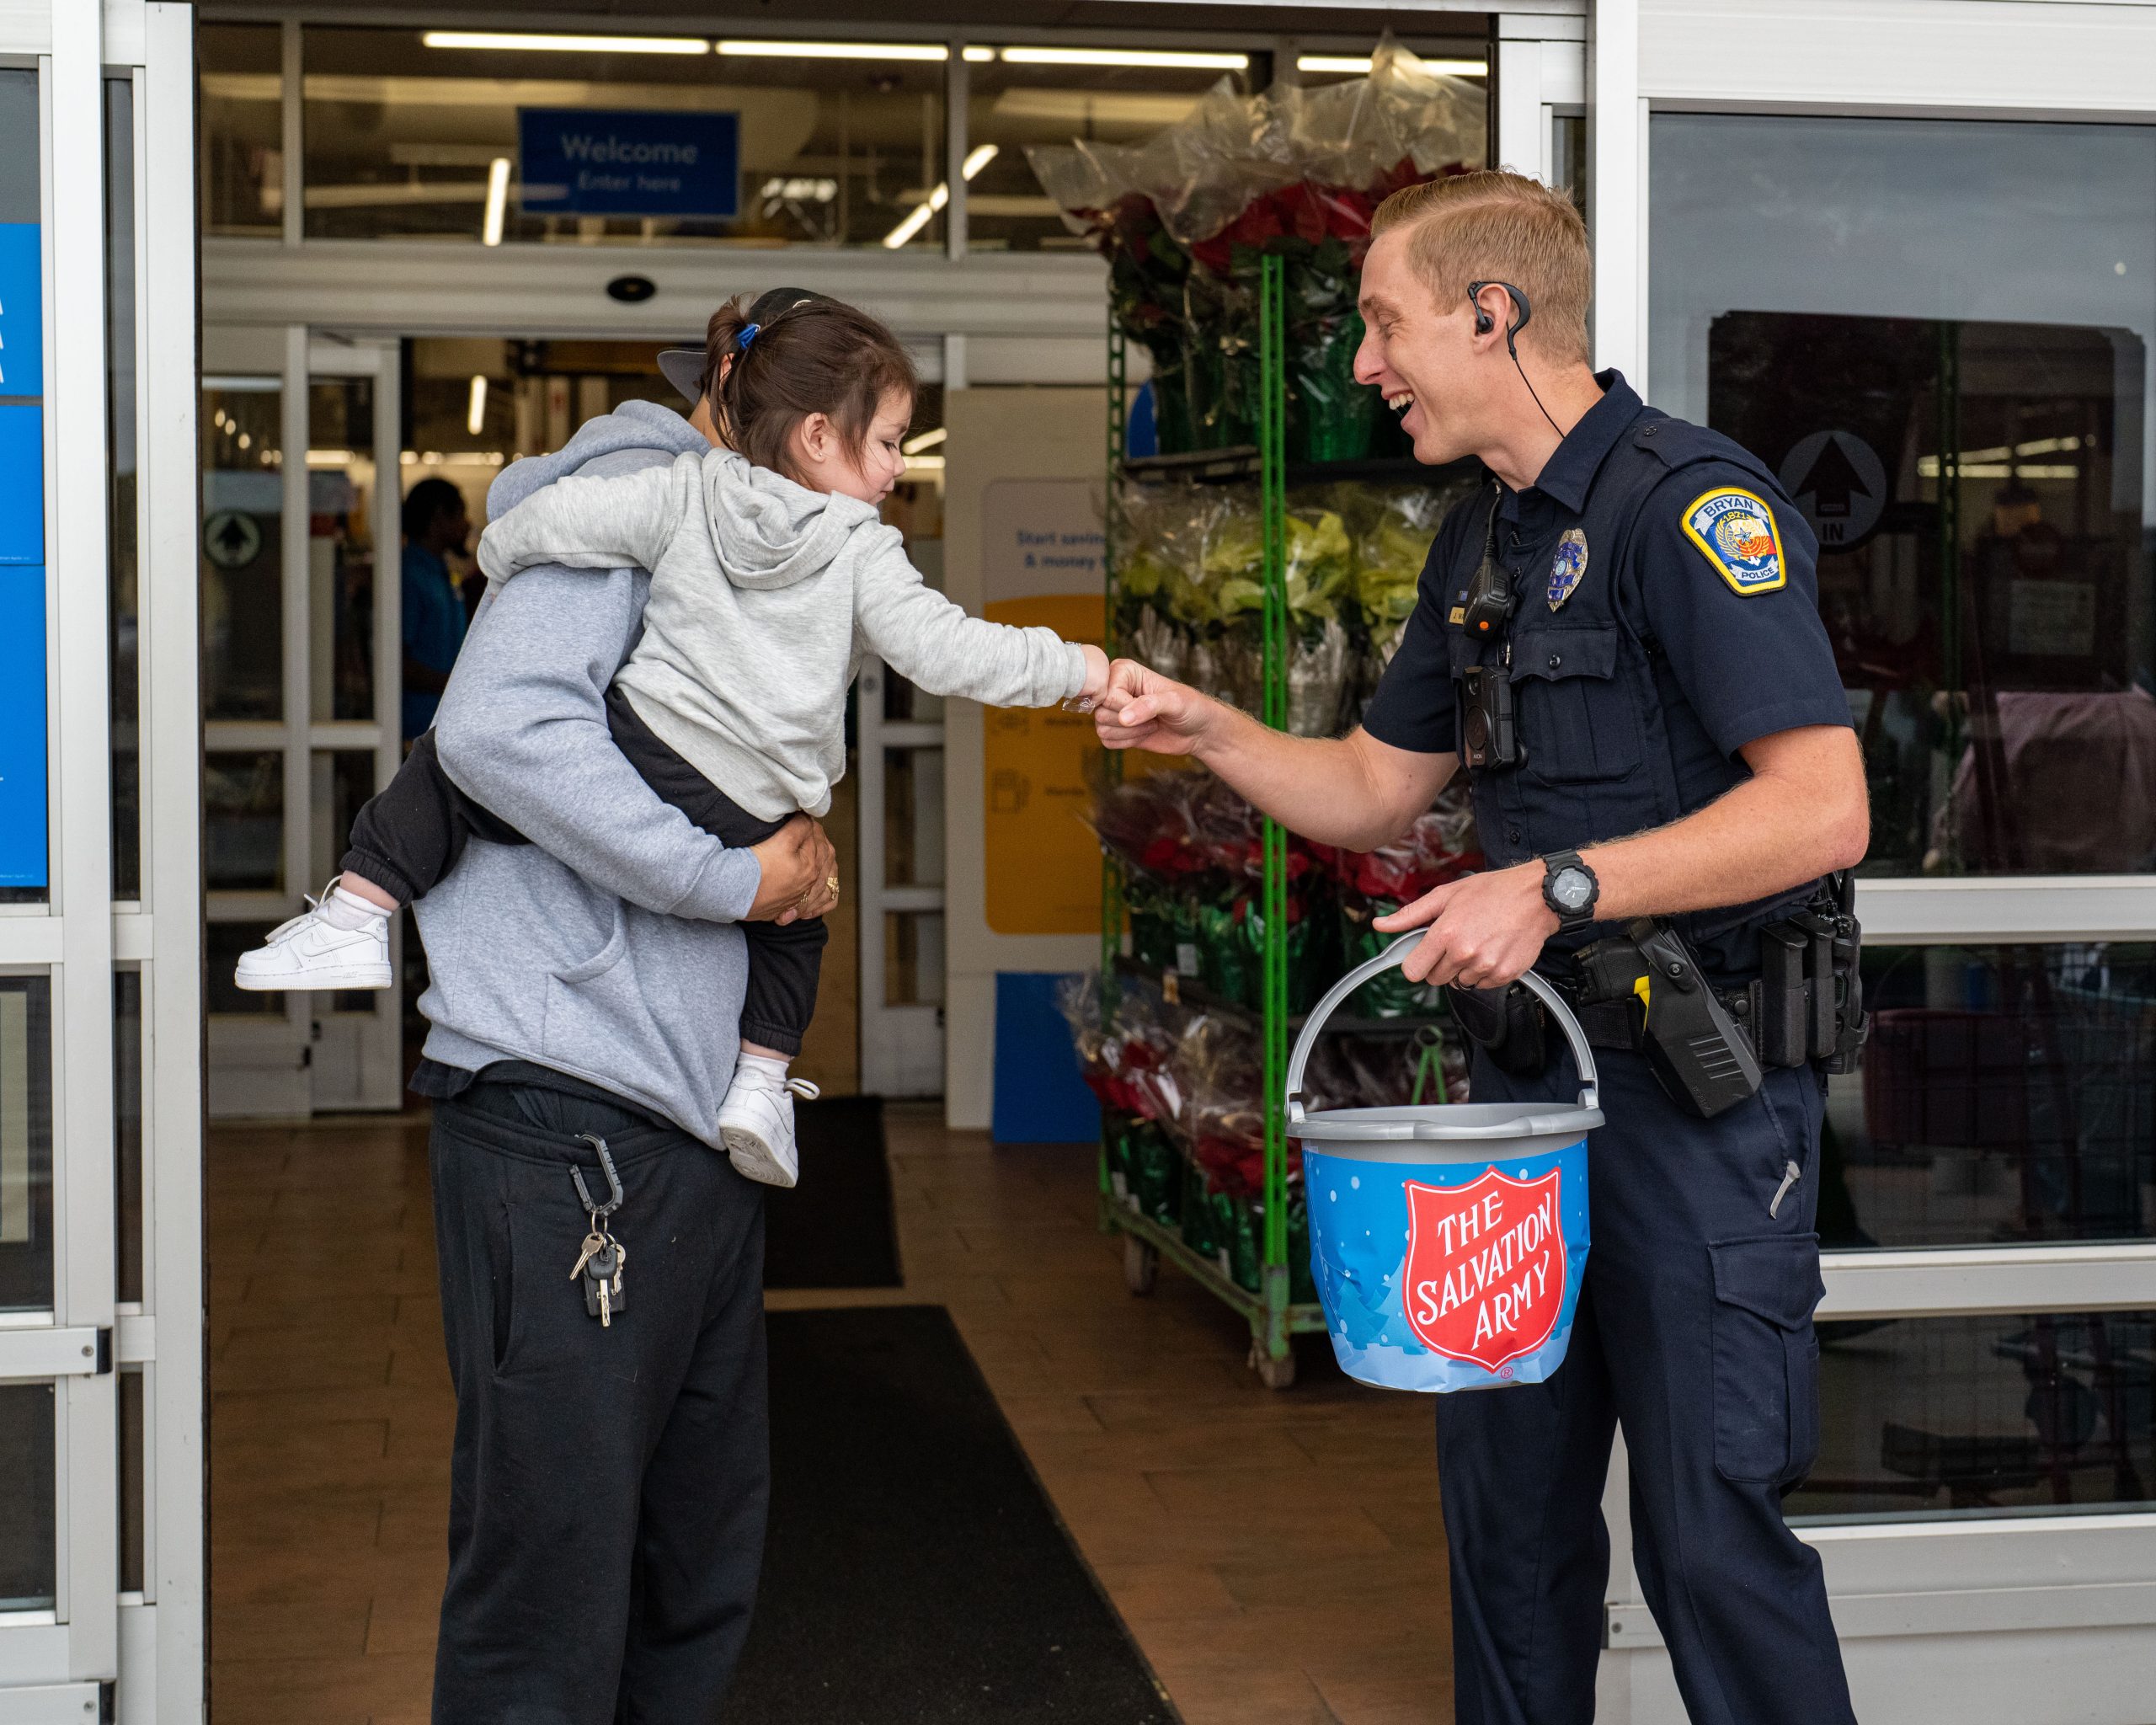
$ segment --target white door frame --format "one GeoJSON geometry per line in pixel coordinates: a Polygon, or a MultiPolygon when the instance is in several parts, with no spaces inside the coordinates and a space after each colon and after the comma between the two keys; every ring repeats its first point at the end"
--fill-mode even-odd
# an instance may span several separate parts
{"type": "Polygon", "coordinates": [[[194,83],[192,8],[131,0],[76,7],[56,2],[0,11],[0,56],[40,72],[44,179],[51,898],[0,913],[0,968],[51,978],[54,1295],[51,1311],[10,1314],[0,1325],[0,1379],[55,1384],[58,1596],[51,1610],[0,1615],[0,1717],[78,1722],[115,1700],[123,1719],[200,1720],[202,1702],[200,832],[195,597],[194,83]],[[138,900],[112,899],[106,405],[104,81],[131,73],[133,102],[141,785],[143,884],[138,900]],[[115,973],[135,966],[142,972],[143,1300],[116,1302],[115,973]],[[119,1593],[119,1382],[128,1370],[141,1372],[144,1409],[144,1574],[140,1593],[119,1593]]]}

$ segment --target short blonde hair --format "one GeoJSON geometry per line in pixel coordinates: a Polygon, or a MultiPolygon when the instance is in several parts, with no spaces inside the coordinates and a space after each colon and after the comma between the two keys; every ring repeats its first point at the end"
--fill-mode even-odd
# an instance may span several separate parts
{"type": "Polygon", "coordinates": [[[1412,185],[1390,195],[1375,211],[1371,229],[1374,238],[1394,228],[1412,228],[1407,240],[1409,262],[1442,308],[1451,309],[1467,298],[1470,281],[1504,281],[1515,285],[1532,303],[1532,323],[1524,339],[1558,357],[1586,364],[1590,357],[1586,315],[1591,294],[1592,271],[1588,229],[1568,195],[1509,169],[1485,169],[1412,185]]]}

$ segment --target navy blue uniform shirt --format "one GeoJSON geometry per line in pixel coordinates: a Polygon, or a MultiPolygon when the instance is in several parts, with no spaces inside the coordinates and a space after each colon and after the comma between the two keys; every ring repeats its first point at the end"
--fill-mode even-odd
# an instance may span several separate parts
{"type": "MultiPolygon", "coordinates": [[[[1378,740],[1421,754],[1460,750],[1460,676],[1476,664],[1508,673],[1526,757],[1521,766],[1470,773],[1481,846],[1492,868],[1638,833],[1691,814],[1750,777],[1738,751],[1756,739],[1801,726],[1850,724],[1849,707],[1817,605],[1815,537],[1769,471],[1732,441],[1649,408],[1615,371],[1599,374],[1604,393],[1566,436],[1532,486],[1518,493],[1492,481],[1443,522],[1420,577],[1417,604],[1364,720],[1378,740]],[[1512,579],[1516,608],[1502,640],[1475,642],[1459,627],[1495,500],[1495,558],[1512,579]]],[[[1734,980],[1757,970],[1757,926],[1810,894],[1809,886],[1770,902],[1678,920],[1710,971],[1734,980]]]]}

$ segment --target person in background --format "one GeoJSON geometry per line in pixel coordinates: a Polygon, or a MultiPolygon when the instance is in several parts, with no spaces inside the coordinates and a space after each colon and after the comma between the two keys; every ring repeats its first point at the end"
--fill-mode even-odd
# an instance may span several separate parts
{"type": "Polygon", "coordinates": [[[467,608],[456,579],[447,563],[448,553],[465,554],[472,530],[467,508],[457,487],[444,478],[429,478],[414,486],[403,504],[402,610],[403,669],[402,727],[408,744],[431,728],[451,671],[463,645],[468,622],[467,608]]]}

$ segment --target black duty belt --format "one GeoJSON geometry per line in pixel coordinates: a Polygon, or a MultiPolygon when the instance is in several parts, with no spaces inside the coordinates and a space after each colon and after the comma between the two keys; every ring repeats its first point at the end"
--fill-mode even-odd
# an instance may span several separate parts
{"type": "MultiPolygon", "coordinates": [[[[1545,976],[1565,996],[1591,1047],[1636,1052],[1642,1050],[1643,1014],[1633,1001],[1609,1001],[1583,1005],[1577,1002],[1575,991],[1557,979],[1545,976]]],[[[1712,991],[1741,1026],[1750,1031],[1757,985],[1737,988],[1714,988],[1712,991]]]]}

